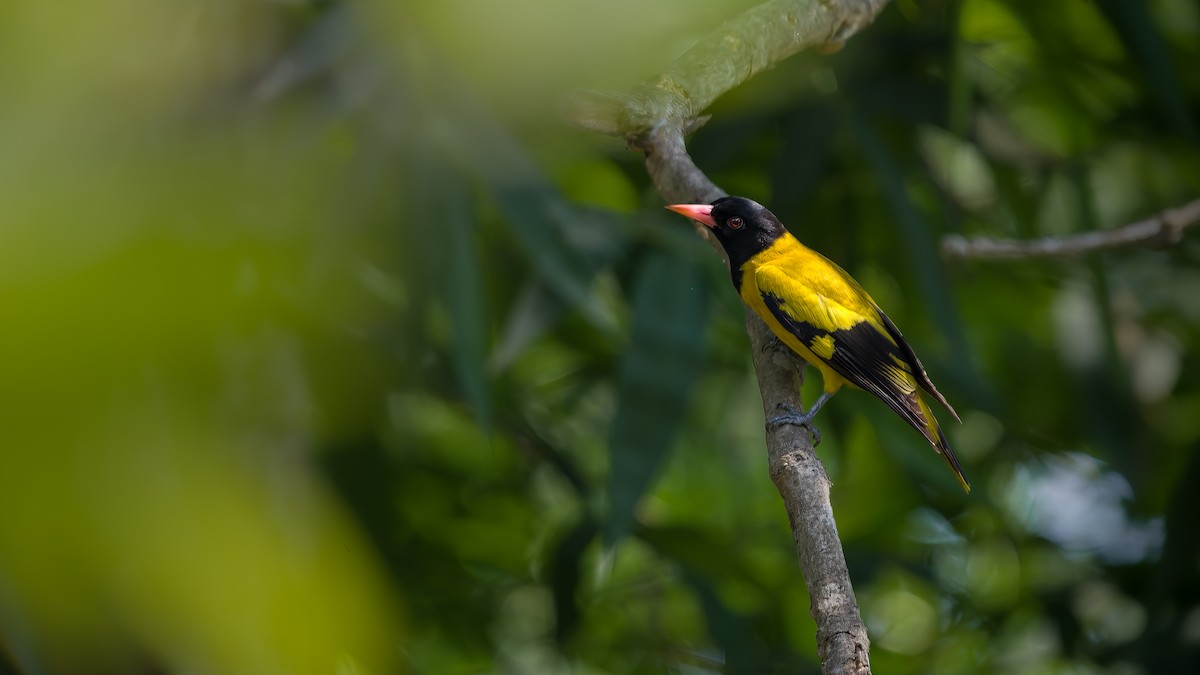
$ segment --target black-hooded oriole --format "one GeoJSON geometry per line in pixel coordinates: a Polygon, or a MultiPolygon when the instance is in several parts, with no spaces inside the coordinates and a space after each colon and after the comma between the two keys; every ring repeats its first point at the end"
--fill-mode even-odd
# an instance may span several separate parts
{"type": "Polygon", "coordinates": [[[869,294],[838,265],[800,243],[768,209],[749,199],[731,196],[719,199],[711,204],[681,204],[666,207],[709,227],[728,255],[733,283],[744,303],[754,310],[781,341],[821,373],[825,390],[805,414],[793,410],[772,419],[770,424],[796,424],[811,427],[812,418],[833,394],[846,383],[873,393],[925,437],[950,466],[965,492],[971,488],[934,415],[919,390],[923,390],[959,417],[931,381],[915,352],[869,294]]]}

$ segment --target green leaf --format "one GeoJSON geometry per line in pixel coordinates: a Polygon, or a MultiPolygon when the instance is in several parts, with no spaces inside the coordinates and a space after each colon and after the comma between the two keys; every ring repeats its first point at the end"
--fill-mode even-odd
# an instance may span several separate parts
{"type": "Polygon", "coordinates": [[[651,546],[659,555],[672,561],[680,567],[683,580],[694,593],[702,608],[708,630],[714,641],[722,649],[723,673],[751,673],[774,672],[764,666],[766,651],[762,635],[756,628],[754,618],[733,610],[728,603],[729,596],[717,592],[720,588],[741,587],[744,593],[763,598],[774,598],[775,592],[752,562],[754,555],[743,542],[736,542],[700,528],[667,525],[638,527],[635,534],[638,538],[651,546]]]}
{"type": "Polygon", "coordinates": [[[581,575],[580,569],[585,551],[597,534],[597,524],[590,518],[584,518],[567,533],[555,548],[548,569],[556,616],[555,639],[560,644],[564,643],[571,635],[580,621],[580,611],[576,598],[581,575]]]}
{"type": "Polygon", "coordinates": [[[704,613],[707,627],[715,642],[721,647],[723,652],[720,672],[731,673],[761,673],[769,671],[766,657],[770,652],[766,649],[761,636],[757,634],[753,621],[734,612],[723,603],[712,584],[689,570],[684,570],[683,579],[697,596],[704,613]]]}
{"type": "Polygon", "coordinates": [[[524,285],[513,304],[501,335],[488,361],[489,370],[496,372],[503,370],[532,342],[547,331],[566,314],[566,307],[541,278],[535,278],[524,285]]]}
{"type": "Polygon", "coordinates": [[[643,262],[633,290],[633,323],[631,340],[620,366],[617,388],[617,409],[610,432],[611,466],[608,488],[610,511],[605,530],[606,539],[611,543],[629,533],[633,524],[635,506],[661,467],[683,422],[700,372],[709,299],[699,266],[656,251],[643,262]]]}
{"type": "Polygon", "coordinates": [[[460,84],[453,73],[443,72],[438,80],[430,85],[446,109],[431,123],[432,129],[453,164],[466,174],[477,178],[494,199],[502,218],[527,254],[535,270],[569,307],[578,309],[596,326],[610,326],[611,322],[598,302],[588,290],[598,268],[616,257],[624,247],[622,231],[614,225],[615,216],[604,211],[574,205],[551,183],[509,130],[491,113],[486,105],[460,84]]]}
{"type": "Polygon", "coordinates": [[[619,233],[600,212],[570,205],[550,186],[535,183],[527,186],[496,188],[493,194],[506,223],[529,256],[532,266],[568,306],[579,309],[594,325],[607,327],[612,324],[599,302],[589,291],[591,281],[602,262],[613,259],[623,246],[616,237],[619,233]]]}
{"type": "Polygon", "coordinates": [[[928,304],[940,332],[947,338],[951,351],[951,360],[966,369],[970,368],[970,359],[965,337],[956,313],[933,233],[908,194],[902,169],[872,124],[856,106],[851,115],[852,125],[868,163],[878,178],[901,234],[922,295],[928,304]]]}
{"type": "Polygon", "coordinates": [[[661,556],[680,564],[696,577],[714,581],[735,581],[755,594],[769,595],[771,590],[766,581],[757,574],[751,562],[752,556],[737,545],[729,538],[710,531],[690,526],[663,525],[638,527],[634,533],[638,538],[651,546],[661,556]]]}
{"type": "Polygon", "coordinates": [[[472,407],[481,426],[487,431],[491,428],[492,408],[485,361],[488,339],[486,302],[480,271],[480,261],[473,234],[475,212],[474,200],[461,179],[447,174],[443,183],[443,191],[437,211],[446,225],[446,243],[448,254],[444,280],[451,319],[454,367],[459,383],[472,407]]]}
{"type": "Polygon", "coordinates": [[[812,104],[798,109],[788,121],[772,173],[771,204],[773,211],[786,223],[800,223],[803,215],[795,207],[807,201],[821,185],[827,163],[833,149],[833,141],[840,126],[840,121],[829,105],[812,104]]]}
{"type": "Polygon", "coordinates": [[[1197,134],[1187,99],[1182,89],[1171,62],[1167,44],[1153,20],[1146,3],[1126,0],[1097,0],[1096,5],[1115,30],[1129,53],[1138,63],[1144,72],[1153,95],[1162,107],[1167,117],[1179,132],[1194,140],[1197,134]]]}

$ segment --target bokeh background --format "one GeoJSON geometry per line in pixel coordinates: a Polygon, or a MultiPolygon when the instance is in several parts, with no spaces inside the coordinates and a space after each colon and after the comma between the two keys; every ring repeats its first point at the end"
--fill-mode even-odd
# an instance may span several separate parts
{"type": "MultiPolygon", "coordinates": [[[[754,0],[420,2],[215,0],[61,3],[7,0],[0,11],[0,673],[817,673],[813,624],[782,504],[767,476],[761,413],[740,307],[719,259],[653,192],[636,152],[565,124],[558,105],[572,88],[622,89],[650,75],[754,0]]],[[[967,497],[917,434],[862,392],[841,393],[819,417],[838,522],[880,673],[1195,673],[1200,654],[1200,236],[1166,250],[1131,249],[1067,260],[947,261],[938,248],[947,233],[1025,238],[1115,227],[1200,197],[1200,7],[1192,0],[896,0],[838,55],[800,54],[724,97],[691,145],[697,162],[725,189],[768,203],[803,240],[848,268],[903,329],[964,421],[947,429],[976,490],[967,497]]]]}

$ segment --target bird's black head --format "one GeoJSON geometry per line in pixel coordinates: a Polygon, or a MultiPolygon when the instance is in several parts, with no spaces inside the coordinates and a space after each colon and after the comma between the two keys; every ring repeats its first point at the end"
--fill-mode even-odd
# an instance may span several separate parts
{"type": "Polygon", "coordinates": [[[675,205],[668,208],[707,225],[717,238],[729,257],[731,268],[735,270],[752,257],[770,246],[788,231],[775,215],[755,201],[743,197],[729,196],[716,200],[710,205],[675,205]]]}

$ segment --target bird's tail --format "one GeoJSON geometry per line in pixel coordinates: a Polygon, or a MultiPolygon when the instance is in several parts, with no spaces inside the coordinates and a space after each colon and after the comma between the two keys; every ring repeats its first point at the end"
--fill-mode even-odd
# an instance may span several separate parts
{"type": "Polygon", "coordinates": [[[918,393],[913,392],[923,420],[923,425],[915,425],[947,463],[966,493],[970,493],[971,487],[964,474],[961,467],[929,405],[918,393]]]}

